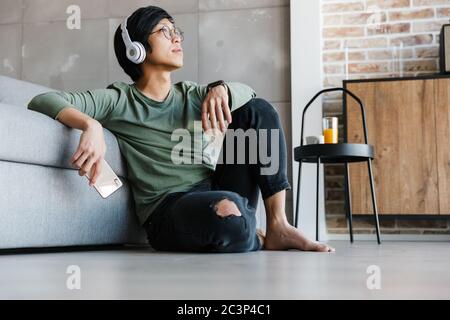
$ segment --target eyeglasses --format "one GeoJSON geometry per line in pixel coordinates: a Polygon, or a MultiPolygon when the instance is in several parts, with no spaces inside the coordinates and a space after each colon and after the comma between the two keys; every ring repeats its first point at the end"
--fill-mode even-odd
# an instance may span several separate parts
{"type": "Polygon", "coordinates": [[[165,26],[164,26],[160,29],[150,33],[150,35],[154,33],[156,33],[162,31],[164,35],[168,40],[172,41],[172,40],[174,37],[175,36],[179,37],[181,42],[184,40],[184,32],[178,27],[173,28],[175,29],[169,29],[169,27],[165,26]]]}

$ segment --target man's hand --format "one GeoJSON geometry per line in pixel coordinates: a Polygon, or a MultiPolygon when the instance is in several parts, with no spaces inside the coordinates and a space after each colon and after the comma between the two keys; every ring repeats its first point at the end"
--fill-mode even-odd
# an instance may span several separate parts
{"type": "Polygon", "coordinates": [[[210,128],[209,121],[211,122],[211,126],[213,130],[219,127],[222,132],[226,131],[227,127],[225,123],[225,118],[230,124],[232,121],[231,112],[228,103],[229,103],[228,90],[224,85],[220,85],[210,89],[202,105],[202,126],[204,131],[206,131],[210,128]]]}
{"type": "Polygon", "coordinates": [[[92,120],[82,133],[80,139],[79,145],[74,155],[72,156],[71,161],[72,166],[79,169],[79,175],[84,176],[87,172],[91,173],[91,169],[94,169],[89,181],[89,185],[92,186],[96,181],[102,170],[102,161],[106,152],[106,146],[102,126],[97,120],[92,120]]]}

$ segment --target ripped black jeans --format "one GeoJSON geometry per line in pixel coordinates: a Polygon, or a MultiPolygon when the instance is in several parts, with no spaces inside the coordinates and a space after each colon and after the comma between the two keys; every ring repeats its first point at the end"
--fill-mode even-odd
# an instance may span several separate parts
{"type": "Polygon", "coordinates": [[[285,137],[277,111],[265,100],[258,98],[253,98],[247,104],[232,112],[232,122],[228,127],[222,146],[222,155],[211,177],[196,184],[188,192],[178,192],[170,193],[158,207],[145,225],[150,245],[156,250],[167,251],[200,252],[243,252],[260,250],[261,246],[256,231],[256,218],[255,214],[260,190],[263,200],[280,191],[291,189],[287,176],[286,151],[285,137]],[[231,129],[241,129],[245,132],[251,129],[258,134],[263,128],[267,135],[255,135],[258,141],[257,161],[250,159],[250,139],[245,139],[245,162],[237,159],[237,143],[234,144],[234,161],[227,160],[226,149],[227,140],[236,138],[228,135],[231,129]],[[218,215],[216,206],[222,199],[227,199],[235,203],[241,215],[231,215],[224,217],[218,215]],[[266,139],[264,154],[270,159],[277,159],[277,169],[274,173],[266,171],[264,175],[261,169],[273,167],[273,161],[268,163],[266,157],[262,158],[259,151],[261,139],[266,139]],[[274,148],[274,144],[278,144],[278,148],[274,148]]]}

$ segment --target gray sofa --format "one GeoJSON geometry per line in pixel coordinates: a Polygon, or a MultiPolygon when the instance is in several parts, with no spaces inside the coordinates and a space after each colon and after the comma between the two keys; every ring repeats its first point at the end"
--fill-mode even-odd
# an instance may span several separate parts
{"type": "Polygon", "coordinates": [[[70,167],[69,161],[78,146],[81,131],[67,126],[43,114],[26,109],[31,98],[40,93],[52,91],[52,89],[6,77],[0,75],[0,249],[5,249],[124,244],[146,244],[146,237],[134,213],[134,204],[127,177],[125,161],[120,152],[116,139],[112,133],[104,128],[107,147],[106,160],[124,183],[123,187],[106,199],[102,198],[93,187],[89,187],[87,178],[78,175],[78,171],[70,167]]]}

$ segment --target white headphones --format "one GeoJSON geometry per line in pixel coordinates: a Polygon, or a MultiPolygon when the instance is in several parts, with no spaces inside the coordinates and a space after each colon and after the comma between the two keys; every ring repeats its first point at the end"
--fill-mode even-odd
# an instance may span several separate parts
{"type": "Polygon", "coordinates": [[[128,16],[121,24],[122,36],[124,43],[126,47],[126,55],[128,59],[132,62],[136,64],[138,64],[142,63],[145,59],[146,55],[146,51],[144,47],[140,42],[136,41],[132,41],[127,30],[127,22],[128,16]]]}

